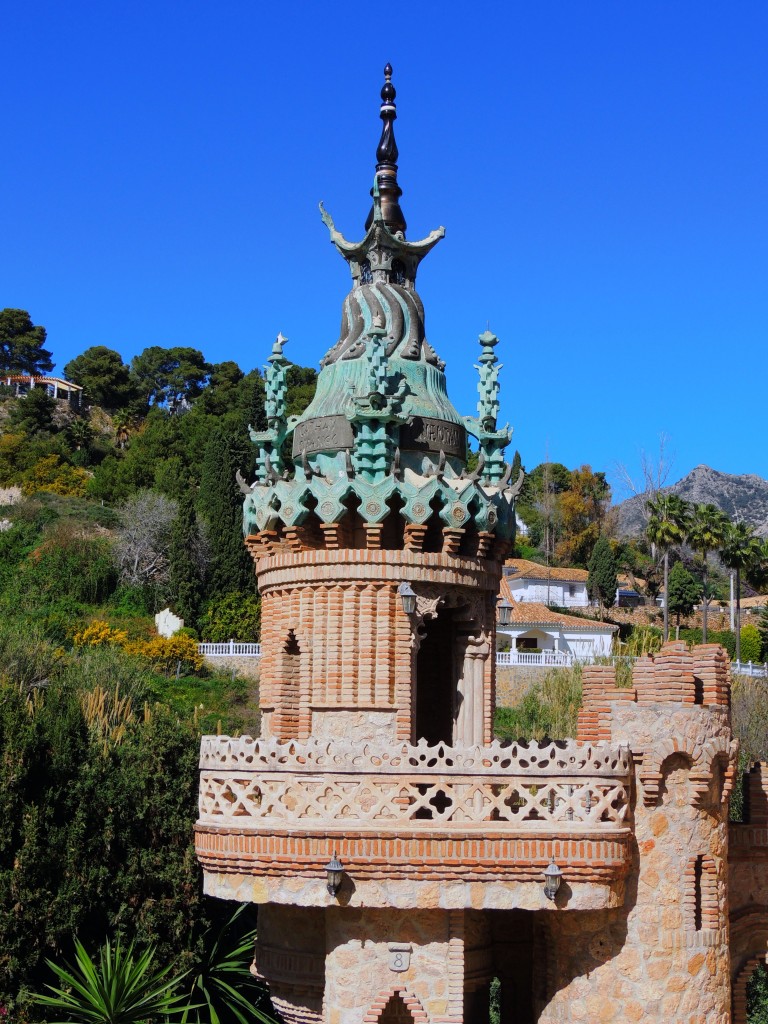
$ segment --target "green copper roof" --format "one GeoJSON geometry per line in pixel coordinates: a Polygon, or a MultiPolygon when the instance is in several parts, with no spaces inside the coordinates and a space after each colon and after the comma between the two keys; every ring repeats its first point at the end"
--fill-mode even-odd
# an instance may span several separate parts
{"type": "Polygon", "coordinates": [[[511,436],[509,428],[497,429],[500,364],[494,350],[498,340],[489,330],[480,337],[478,417],[461,417],[448,397],[443,362],[426,339],[424,308],[415,286],[419,263],[446,234],[442,226],[418,242],[407,242],[397,179],[397,151],[393,130],[395,93],[388,64],[381,113],[384,123],[372,193],[373,205],[362,241],[352,243],[342,236],[321,204],[321,212],[332,242],[351,269],[352,289],[344,300],[339,338],[322,359],[315,398],[300,418],[287,418],[285,412],[287,361],[283,353],[284,337],[276,340],[265,375],[268,430],[250,434],[259,451],[255,483],[249,488],[241,481],[245,496],[245,533],[271,528],[278,522],[296,527],[313,508],[323,523],[332,523],[345,514],[350,498],[357,498],[362,518],[375,525],[388,515],[396,495],[403,518],[414,524],[424,523],[437,508],[446,527],[463,527],[471,518],[478,529],[509,535],[514,527],[514,495],[520,484],[510,488],[510,469],[502,456],[511,436]],[[467,434],[479,439],[478,470],[467,472],[467,434]],[[287,438],[291,439],[293,471],[284,464],[287,438]]]}

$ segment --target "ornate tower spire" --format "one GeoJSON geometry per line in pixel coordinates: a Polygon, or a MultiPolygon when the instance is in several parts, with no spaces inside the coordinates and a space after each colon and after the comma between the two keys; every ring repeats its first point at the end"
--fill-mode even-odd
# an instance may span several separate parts
{"type": "MultiPolygon", "coordinates": [[[[396,91],[391,81],[392,65],[388,63],[384,67],[385,82],[381,90],[381,100],[380,116],[383,122],[382,133],[377,149],[376,179],[379,192],[383,221],[392,233],[400,231],[404,234],[406,229],[406,222],[399,204],[399,198],[403,193],[397,182],[397,168],[398,150],[394,134],[394,121],[397,116],[395,101],[396,91]]],[[[366,231],[371,225],[375,214],[372,207],[365,225],[366,231]]]]}

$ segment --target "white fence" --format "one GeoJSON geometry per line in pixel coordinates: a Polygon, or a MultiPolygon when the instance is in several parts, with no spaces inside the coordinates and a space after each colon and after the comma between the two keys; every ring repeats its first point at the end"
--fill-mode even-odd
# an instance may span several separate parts
{"type": "Polygon", "coordinates": [[[496,652],[496,663],[498,667],[507,666],[524,666],[571,667],[577,659],[572,653],[550,651],[536,652],[511,651],[507,652],[496,652]]]}
{"type": "Polygon", "coordinates": [[[206,657],[261,657],[261,643],[242,643],[231,640],[223,643],[202,643],[198,644],[198,651],[201,656],[206,657]]]}
{"type": "MultiPolygon", "coordinates": [[[[510,651],[496,653],[496,663],[498,667],[522,666],[545,667],[570,667],[578,662],[591,663],[596,657],[590,654],[576,655],[566,652],[547,651],[539,652],[510,651]]],[[[262,657],[261,643],[242,643],[231,640],[223,643],[198,643],[198,653],[204,657],[262,657]]],[[[767,675],[762,665],[748,668],[744,665],[740,670],[743,674],[760,675],[767,675]]],[[[628,660],[625,656],[611,658],[612,661],[628,660]]]]}
{"type": "Polygon", "coordinates": [[[754,663],[750,661],[746,663],[735,661],[731,665],[732,674],[745,675],[755,677],[768,677],[768,663],[761,664],[759,663],[754,663]]]}
{"type": "MultiPolygon", "coordinates": [[[[567,652],[547,651],[537,652],[509,651],[496,653],[496,667],[530,666],[535,667],[571,667],[576,663],[590,663],[595,660],[595,656],[590,654],[577,656],[567,652]]],[[[198,643],[198,653],[204,657],[261,657],[262,651],[260,643],[244,643],[232,640],[222,643],[198,643]]],[[[731,667],[732,673],[754,677],[768,678],[768,663],[739,662],[733,661],[731,667]]],[[[609,660],[613,662],[635,660],[625,656],[613,656],[609,660]]]]}

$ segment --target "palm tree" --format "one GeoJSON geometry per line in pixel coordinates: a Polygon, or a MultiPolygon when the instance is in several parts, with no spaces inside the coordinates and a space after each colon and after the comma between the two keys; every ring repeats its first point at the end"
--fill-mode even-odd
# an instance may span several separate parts
{"type": "Polygon", "coordinates": [[[688,527],[690,515],[690,506],[675,493],[658,493],[655,499],[649,499],[647,506],[649,517],[646,531],[648,539],[653,547],[663,552],[664,576],[664,643],[669,637],[668,579],[669,573],[669,550],[684,541],[688,527]]]}
{"type": "Polygon", "coordinates": [[[741,661],[740,634],[741,630],[740,603],[741,571],[750,567],[763,557],[763,547],[761,541],[754,534],[753,528],[744,522],[729,523],[721,554],[722,560],[727,567],[735,570],[736,576],[736,620],[735,624],[736,656],[737,663],[741,661]]]}
{"type": "Polygon", "coordinates": [[[707,643],[707,619],[709,595],[708,590],[708,552],[722,549],[730,523],[727,516],[714,504],[696,504],[693,510],[688,536],[688,543],[703,556],[703,624],[702,637],[703,643],[707,643]]]}

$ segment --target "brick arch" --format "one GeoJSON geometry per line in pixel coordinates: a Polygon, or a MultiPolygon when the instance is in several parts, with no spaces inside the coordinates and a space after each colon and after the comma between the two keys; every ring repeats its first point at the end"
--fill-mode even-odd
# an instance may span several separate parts
{"type": "Polygon", "coordinates": [[[700,762],[697,768],[698,783],[696,787],[698,792],[700,803],[704,799],[709,790],[709,784],[714,774],[715,766],[719,760],[723,771],[723,782],[722,791],[719,795],[720,803],[724,803],[729,797],[736,779],[738,759],[738,741],[729,739],[725,736],[718,736],[710,739],[703,745],[700,762]]]}
{"type": "Polygon", "coordinates": [[[663,764],[671,757],[678,755],[684,756],[690,761],[692,781],[697,782],[694,778],[694,771],[697,778],[702,755],[702,747],[699,743],[684,737],[668,738],[655,745],[653,749],[647,752],[644,756],[639,776],[643,787],[643,800],[646,807],[654,807],[658,805],[660,785],[663,777],[663,764]]]}
{"type": "Polygon", "coordinates": [[[732,986],[732,1024],[747,1024],[747,987],[754,970],[761,964],[766,965],[766,953],[753,955],[743,962],[733,979],[732,986]]]}
{"type": "Polygon", "coordinates": [[[404,986],[396,986],[390,989],[382,990],[371,1005],[361,1024],[377,1024],[392,997],[399,996],[409,1012],[414,1024],[429,1024],[429,1020],[418,998],[407,990],[404,986]]]}
{"type": "Polygon", "coordinates": [[[690,858],[684,872],[682,907],[685,926],[688,931],[716,931],[720,925],[720,908],[718,896],[718,866],[714,858],[708,854],[699,854],[690,858]]]}

